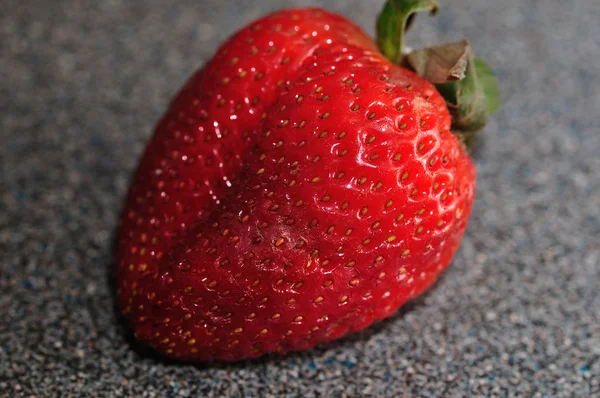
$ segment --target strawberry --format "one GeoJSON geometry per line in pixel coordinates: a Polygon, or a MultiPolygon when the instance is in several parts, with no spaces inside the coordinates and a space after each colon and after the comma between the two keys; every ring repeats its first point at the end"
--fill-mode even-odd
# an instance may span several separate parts
{"type": "MultiPolygon", "coordinates": [[[[411,58],[397,53],[402,44],[395,39],[385,44],[386,33],[380,31],[380,44],[389,58],[380,53],[373,41],[358,27],[342,17],[320,9],[288,9],[266,16],[238,32],[219,49],[214,57],[186,83],[159,122],[134,177],[119,227],[116,264],[119,303],[137,338],[167,357],[193,361],[243,359],[273,352],[300,350],[363,328],[393,313],[400,305],[424,292],[450,263],[465,230],[473,202],[476,170],[463,145],[450,128],[462,114],[465,127],[470,125],[466,110],[472,103],[450,94],[452,116],[440,91],[453,92],[474,73],[476,62],[464,45],[449,69],[429,55],[441,49],[413,53],[411,58]],[[408,68],[429,76],[434,69],[459,82],[437,81],[438,87],[408,68]],[[397,66],[387,58],[404,63],[407,67],[397,66]]],[[[391,17],[400,22],[386,34],[399,37],[415,7],[404,1],[390,1],[379,20],[381,24],[391,17]]],[[[434,9],[430,0],[421,8],[434,9]]]]}

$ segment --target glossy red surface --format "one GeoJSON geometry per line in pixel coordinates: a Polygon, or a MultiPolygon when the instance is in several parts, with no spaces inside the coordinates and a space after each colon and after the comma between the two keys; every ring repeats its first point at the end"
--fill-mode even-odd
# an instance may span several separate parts
{"type": "Polygon", "coordinates": [[[445,103],[432,85],[407,70],[391,65],[357,26],[320,9],[286,10],[254,23],[234,36],[182,89],[157,127],[135,175],[120,226],[117,268],[120,304],[137,337],[167,356],[191,360],[233,360],[271,352],[303,349],[362,328],[386,316],[430,286],[449,263],[465,230],[473,199],[475,172],[471,161],[449,130],[451,121],[445,103]]]}

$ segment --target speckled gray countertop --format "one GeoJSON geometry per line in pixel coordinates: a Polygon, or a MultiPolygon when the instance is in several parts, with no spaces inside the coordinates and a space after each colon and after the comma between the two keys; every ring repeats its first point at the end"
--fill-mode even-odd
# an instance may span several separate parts
{"type": "Polygon", "coordinates": [[[439,0],[446,7],[437,19],[422,17],[409,38],[410,44],[429,44],[469,37],[475,49],[497,69],[506,103],[487,128],[485,141],[477,156],[478,178],[477,200],[468,232],[454,263],[435,288],[393,317],[359,334],[302,353],[228,365],[196,366],[166,363],[132,349],[116,319],[108,280],[116,222],[131,173],[155,122],[171,96],[227,35],[248,21],[278,7],[317,3],[351,17],[371,32],[382,0],[265,1],[61,0],[0,0],[0,396],[46,397],[123,396],[147,397],[190,396],[306,396],[467,397],[471,396],[600,397],[600,67],[600,5],[597,0],[504,0],[439,0]]]}

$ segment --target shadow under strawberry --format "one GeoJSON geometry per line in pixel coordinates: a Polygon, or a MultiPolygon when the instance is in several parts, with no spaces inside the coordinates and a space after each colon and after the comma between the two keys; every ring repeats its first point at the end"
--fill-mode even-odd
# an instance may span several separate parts
{"type": "MultiPolygon", "coordinates": [[[[357,342],[362,343],[366,342],[375,335],[382,332],[411,312],[425,305],[426,298],[443,284],[444,275],[424,294],[408,302],[387,318],[376,322],[364,329],[347,335],[336,340],[319,344],[309,350],[288,352],[284,354],[274,353],[267,354],[258,358],[244,360],[233,362],[223,362],[217,361],[194,363],[175,359],[162,355],[151,347],[141,342],[134,337],[133,331],[128,321],[121,313],[116,292],[117,286],[115,274],[112,270],[107,273],[107,282],[111,291],[112,309],[118,325],[119,332],[132,351],[141,359],[147,359],[161,363],[167,366],[187,367],[192,366],[200,370],[213,368],[222,369],[241,369],[255,367],[262,364],[285,362],[297,360],[309,360],[326,352],[331,351],[351,349],[357,342]]],[[[113,254],[115,252],[116,232],[112,250],[113,254]]]]}

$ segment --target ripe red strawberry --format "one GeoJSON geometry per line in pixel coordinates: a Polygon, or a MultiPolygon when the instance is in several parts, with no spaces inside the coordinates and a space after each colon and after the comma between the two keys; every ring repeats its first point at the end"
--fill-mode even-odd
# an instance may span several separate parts
{"type": "Polygon", "coordinates": [[[444,99],[432,84],[409,70],[391,64],[359,28],[343,18],[320,9],[292,9],[272,14],[241,30],[220,48],[214,58],[183,87],[158,125],[137,169],[120,224],[116,270],[119,302],[138,339],[167,356],[188,360],[234,360],[268,353],[303,349],[371,325],[429,287],[451,260],[466,227],[473,200],[475,169],[457,138],[450,131],[452,120],[444,99]]]}

